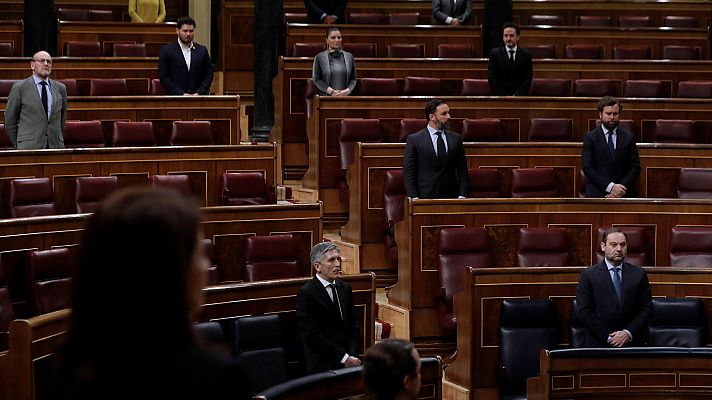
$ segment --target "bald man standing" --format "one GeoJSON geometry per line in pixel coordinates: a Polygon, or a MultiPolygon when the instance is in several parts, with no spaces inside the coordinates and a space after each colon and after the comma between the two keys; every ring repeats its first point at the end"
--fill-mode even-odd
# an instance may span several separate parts
{"type": "Polygon", "coordinates": [[[10,140],[17,150],[34,149],[49,149],[64,148],[63,132],[67,114],[67,94],[65,85],[49,78],[52,68],[52,57],[46,51],[38,51],[32,58],[30,65],[33,74],[28,78],[15,83],[12,88],[8,97],[5,113],[5,129],[10,140]]]}

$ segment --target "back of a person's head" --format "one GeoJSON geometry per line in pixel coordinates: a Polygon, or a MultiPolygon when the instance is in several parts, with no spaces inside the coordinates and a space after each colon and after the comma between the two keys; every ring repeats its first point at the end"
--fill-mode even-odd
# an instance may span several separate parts
{"type": "Polygon", "coordinates": [[[417,363],[413,355],[413,345],[407,341],[394,339],[378,342],[369,348],[364,355],[363,364],[363,376],[366,389],[375,400],[393,400],[404,388],[404,377],[417,374],[417,363]]]}

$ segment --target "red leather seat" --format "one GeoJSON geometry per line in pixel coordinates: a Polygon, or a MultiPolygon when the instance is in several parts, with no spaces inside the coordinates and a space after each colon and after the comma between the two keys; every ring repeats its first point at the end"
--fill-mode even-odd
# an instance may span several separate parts
{"type": "Polygon", "coordinates": [[[394,96],[399,95],[398,85],[396,78],[361,78],[357,86],[358,95],[367,96],[394,96]]]}
{"type": "Polygon", "coordinates": [[[182,174],[158,174],[150,176],[149,179],[153,187],[163,187],[172,189],[188,197],[193,197],[194,195],[192,189],[190,180],[188,175],[182,174]]]}
{"type": "Polygon", "coordinates": [[[13,57],[14,55],[14,46],[13,42],[0,42],[0,57],[13,57]]]}
{"type": "Polygon", "coordinates": [[[461,94],[463,96],[491,96],[491,89],[489,83],[487,79],[463,79],[461,94]]]}
{"type": "Polygon", "coordinates": [[[500,185],[498,171],[493,168],[473,168],[468,170],[468,198],[495,198],[502,197],[502,194],[500,190],[500,185]]]}
{"type": "Polygon", "coordinates": [[[65,124],[65,130],[63,131],[64,143],[65,148],[92,148],[105,147],[105,140],[101,123],[100,121],[67,121],[65,124]]]}
{"type": "Polygon", "coordinates": [[[403,94],[406,96],[436,96],[441,93],[441,82],[439,78],[427,77],[415,77],[409,76],[404,78],[404,85],[403,94]]]}
{"type": "Polygon", "coordinates": [[[440,43],[437,48],[437,58],[472,58],[475,56],[474,53],[473,45],[468,43],[440,43]]]}
{"type": "Polygon", "coordinates": [[[555,47],[554,45],[532,45],[525,48],[531,52],[532,58],[537,59],[551,59],[556,58],[555,47]]]}
{"type": "Polygon", "coordinates": [[[512,170],[511,197],[516,198],[551,197],[559,197],[558,189],[559,185],[553,168],[516,168],[512,170]]]}
{"type": "Polygon", "coordinates": [[[55,249],[30,252],[29,259],[30,283],[33,307],[37,315],[43,314],[67,308],[71,306],[71,297],[72,275],[74,260],[68,248],[57,248],[55,249]]]}
{"type": "Polygon", "coordinates": [[[565,97],[571,96],[571,81],[566,79],[546,78],[533,78],[529,93],[530,96],[542,96],[565,97]]]}
{"type": "Polygon", "coordinates": [[[647,27],[651,25],[651,16],[619,16],[619,26],[624,27],[647,27]]]}
{"type": "Polygon", "coordinates": [[[532,118],[529,134],[529,141],[571,141],[573,138],[573,122],[571,119],[563,118],[532,118]]]}
{"type": "Polygon", "coordinates": [[[30,217],[52,215],[56,214],[52,184],[49,178],[25,178],[23,179],[13,179],[5,182],[3,189],[3,194],[2,198],[6,217],[11,218],[30,217]]]}
{"type": "Polygon", "coordinates": [[[564,230],[560,228],[520,228],[517,249],[517,263],[519,267],[550,267],[569,266],[570,258],[568,239],[564,230]]]}
{"type": "Polygon", "coordinates": [[[146,47],[144,43],[119,43],[113,45],[113,57],[147,57],[146,47]]]}
{"type": "Polygon", "coordinates": [[[384,204],[384,211],[386,219],[384,234],[384,253],[386,260],[396,263],[398,259],[398,253],[395,238],[395,224],[403,220],[404,214],[404,203],[406,195],[403,173],[401,169],[385,170],[383,194],[384,204]]]}
{"type": "Polygon", "coordinates": [[[15,314],[9,290],[8,277],[0,257],[0,351],[5,351],[8,347],[8,333],[10,324],[15,318],[15,314]]]}
{"type": "Polygon", "coordinates": [[[423,45],[419,44],[403,43],[396,43],[387,45],[387,58],[424,58],[424,52],[423,45]]]}
{"type": "Polygon", "coordinates": [[[172,130],[170,142],[171,145],[185,146],[196,145],[212,145],[214,142],[212,129],[210,121],[173,121],[172,126],[172,130]]]}
{"type": "Polygon", "coordinates": [[[9,94],[13,85],[19,81],[16,79],[0,79],[0,97],[8,97],[9,94]]]}
{"type": "Polygon", "coordinates": [[[565,49],[565,58],[572,59],[603,59],[603,46],[597,45],[580,44],[578,45],[567,45],[565,49]]]}
{"type": "Polygon", "coordinates": [[[130,121],[115,121],[112,138],[112,145],[115,147],[130,147],[153,146],[156,144],[153,130],[153,126],[151,122],[130,121]]]}
{"type": "Polygon", "coordinates": [[[89,10],[89,20],[92,21],[114,21],[114,15],[112,10],[104,10],[93,9],[89,10]]]}
{"type": "Polygon", "coordinates": [[[555,15],[531,15],[529,19],[529,25],[547,25],[558,26],[562,25],[562,20],[561,16],[555,15]]]}
{"type": "Polygon", "coordinates": [[[340,145],[340,168],[345,170],[354,162],[355,152],[355,146],[357,142],[362,142],[377,143],[383,141],[383,134],[381,130],[380,121],[377,119],[355,119],[347,118],[340,121],[339,145],[340,145]]]}
{"type": "Polygon", "coordinates": [[[712,265],[712,228],[708,227],[675,227],[671,229],[670,250],[669,254],[670,262],[670,266],[681,268],[710,268],[712,265]]]}
{"type": "Polygon", "coordinates": [[[325,43],[295,43],[293,46],[292,57],[314,57],[319,53],[325,50],[325,43]]]}
{"type": "Polygon", "coordinates": [[[64,49],[63,56],[70,57],[101,57],[101,46],[100,42],[96,41],[65,41],[64,44],[64,49]]]}
{"type": "Polygon", "coordinates": [[[384,24],[384,19],[382,15],[378,13],[354,13],[356,12],[348,14],[347,21],[350,24],[378,25],[384,24]]]}
{"type": "Polygon", "coordinates": [[[677,97],[682,98],[712,98],[712,81],[680,81],[678,84],[678,88],[677,97]]]}
{"type": "Polygon", "coordinates": [[[118,189],[118,180],[116,176],[98,176],[94,177],[77,177],[75,184],[75,213],[93,213],[103,199],[113,192],[118,189]]]}
{"type": "Polygon", "coordinates": [[[683,60],[701,60],[701,51],[700,47],[696,46],[665,45],[663,48],[663,52],[662,59],[683,60]]]}
{"type": "Polygon", "coordinates": [[[678,198],[697,199],[712,199],[712,168],[681,168],[678,180],[678,198]]]}
{"type": "Polygon", "coordinates": [[[438,273],[440,288],[440,293],[437,298],[440,324],[449,331],[455,330],[457,326],[457,319],[453,309],[453,296],[464,290],[464,279],[466,267],[492,267],[492,262],[490,240],[486,230],[482,228],[446,228],[440,230],[438,238],[438,273]]]}
{"type": "Polygon", "coordinates": [[[67,91],[67,95],[70,96],[80,96],[81,94],[76,79],[71,79],[67,78],[69,79],[57,79],[56,81],[61,83],[65,85],[67,91]]]}
{"type": "Polygon", "coordinates": [[[491,118],[484,118],[482,119],[467,119],[463,120],[462,139],[465,142],[499,142],[504,141],[504,130],[501,122],[499,119],[491,118]]]}
{"type": "Polygon", "coordinates": [[[659,119],[655,121],[655,126],[653,134],[653,142],[660,143],[688,143],[692,144],[697,143],[697,132],[695,128],[695,122],[692,120],[677,120],[659,119]]]}
{"type": "Polygon", "coordinates": [[[573,95],[583,97],[596,97],[611,96],[618,97],[620,94],[620,85],[616,86],[614,80],[604,79],[576,79],[574,82],[574,86],[573,95]]]}
{"type": "Polygon", "coordinates": [[[293,238],[291,234],[286,234],[282,235],[254,236],[248,238],[245,243],[245,257],[246,261],[245,272],[245,280],[249,282],[264,280],[281,279],[298,277],[299,273],[294,242],[293,238]]]}
{"type": "Polygon", "coordinates": [[[275,194],[268,191],[266,180],[263,172],[257,171],[244,171],[240,172],[226,172],[221,175],[221,205],[248,205],[271,204],[275,204],[275,194]]]}
{"type": "Polygon", "coordinates": [[[611,16],[576,16],[576,24],[579,26],[598,26],[603,27],[611,25],[611,16]]]}
{"type": "Polygon", "coordinates": [[[165,89],[158,78],[155,78],[151,80],[150,96],[151,95],[166,95],[167,93],[165,89]]]}
{"type": "Polygon", "coordinates": [[[15,149],[15,148],[7,135],[4,123],[0,123],[0,150],[8,150],[15,149]]]}
{"type": "MultiPolygon", "coordinates": [[[[634,226],[617,226],[621,231],[625,232],[628,252],[626,257],[626,261],[640,266],[652,265],[651,260],[652,253],[648,249],[646,245],[646,238],[643,228],[634,226]]],[[[609,227],[601,227],[598,231],[598,240],[595,247],[596,251],[596,263],[603,261],[605,256],[599,245],[603,239],[603,235],[608,228],[609,227]]]]}
{"type": "Polygon", "coordinates": [[[124,96],[130,94],[126,80],[122,78],[103,78],[99,79],[90,79],[90,96],[124,96]]]}
{"type": "Polygon", "coordinates": [[[687,16],[685,15],[681,16],[675,15],[677,16],[665,16],[663,19],[662,26],[665,27],[688,28],[694,28],[698,27],[697,20],[695,16],[687,16]]]}
{"type": "Polygon", "coordinates": [[[57,9],[57,18],[61,21],[89,21],[89,9],[67,8],[63,8],[61,7],[57,9]]]}
{"type": "Polygon", "coordinates": [[[376,57],[376,45],[373,43],[347,43],[342,46],[344,50],[350,52],[356,58],[371,58],[376,57]]]}
{"type": "Polygon", "coordinates": [[[218,259],[215,247],[212,239],[208,238],[204,238],[200,240],[209,263],[207,268],[208,274],[207,285],[215,285],[220,283],[220,268],[218,264],[218,259]]]}
{"type": "Polygon", "coordinates": [[[624,92],[625,97],[655,98],[664,97],[662,81],[656,80],[627,80],[625,83],[625,88],[624,92]]]}
{"type": "Polygon", "coordinates": [[[420,13],[416,12],[392,12],[388,14],[388,25],[416,25],[419,23],[420,13]]]}
{"type": "Polygon", "coordinates": [[[613,59],[632,60],[648,60],[652,58],[652,51],[650,47],[646,46],[634,46],[622,45],[620,46],[615,46],[613,49],[613,59]]]}
{"type": "Polygon", "coordinates": [[[405,143],[407,136],[413,133],[420,131],[426,127],[427,123],[424,119],[420,118],[406,118],[400,120],[399,127],[399,142],[405,143]]]}

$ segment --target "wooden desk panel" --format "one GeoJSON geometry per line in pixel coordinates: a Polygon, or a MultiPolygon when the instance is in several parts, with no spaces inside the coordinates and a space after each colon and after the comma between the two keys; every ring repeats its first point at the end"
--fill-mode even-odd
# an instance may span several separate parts
{"type": "MultiPolygon", "coordinates": [[[[23,30],[23,22],[20,20],[4,20],[2,25],[0,28],[0,42],[9,42],[13,43],[13,57],[21,57],[24,51],[23,30]]],[[[29,70],[29,64],[27,64],[28,68],[29,70]]]]}
{"type": "Polygon", "coordinates": [[[64,43],[68,41],[99,41],[102,45],[103,55],[112,54],[109,50],[113,48],[113,43],[145,43],[148,55],[152,57],[157,57],[162,46],[176,40],[175,23],[132,23],[101,21],[60,21],[58,25],[57,42],[57,56],[64,56],[64,43]]]}

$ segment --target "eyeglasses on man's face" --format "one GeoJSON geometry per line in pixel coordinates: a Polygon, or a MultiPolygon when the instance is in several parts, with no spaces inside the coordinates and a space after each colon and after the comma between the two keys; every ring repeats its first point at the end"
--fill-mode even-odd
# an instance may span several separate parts
{"type": "Polygon", "coordinates": [[[51,59],[47,59],[37,58],[38,59],[33,58],[32,61],[35,62],[42,64],[45,64],[52,65],[53,61],[51,59]]]}

